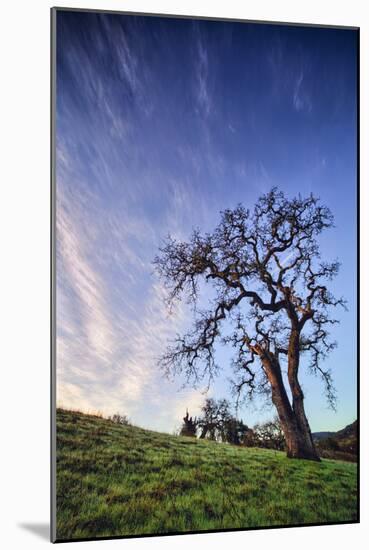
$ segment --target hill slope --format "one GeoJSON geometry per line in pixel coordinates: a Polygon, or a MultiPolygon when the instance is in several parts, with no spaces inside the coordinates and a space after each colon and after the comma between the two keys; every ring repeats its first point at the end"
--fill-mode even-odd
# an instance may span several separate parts
{"type": "Polygon", "coordinates": [[[319,440],[329,438],[327,437],[335,438],[338,440],[344,440],[346,439],[357,440],[357,419],[354,422],[348,425],[344,428],[335,432],[331,431],[315,432],[312,434],[314,439],[318,441],[319,440]]]}
{"type": "Polygon", "coordinates": [[[321,456],[328,458],[336,458],[338,459],[355,461],[357,460],[358,446],[358,425],[357,420],[348,425],[344,428],[336,432],[318,432],[312,434],[317,444],[318,450],[321,456]]]}
{"type": "Polygon", "coordinates": [[[242,448],[208,441],[157,433],[130,426],[121,426],[101,418],[58,409],[57,415],[57,540],[123,535],[146,534],[284,525],[356,521],[356,465],[330,460],[320,463],[287,459],[284,453],[261,449],[242,448]]]}

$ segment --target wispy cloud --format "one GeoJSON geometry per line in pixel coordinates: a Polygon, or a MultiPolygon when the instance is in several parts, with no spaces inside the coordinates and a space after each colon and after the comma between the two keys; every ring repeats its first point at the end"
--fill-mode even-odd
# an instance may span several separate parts
{"type": "Polygon", "coordinates": [[[293,93],[293,105],[294,109],[298,112],[304,111],[309,113],[312,109],[312,102],[310,97],[308,93],[303,84],[304,80],[304,74],[302,71],[295,80],[294,88],[293,93]]]}
{"type": "Polygon", "coordinates": [[[313,107],[313,103],[307,77],[309,73],[310,60],[306,52],[303,54],[300,46],[296,51],[292,50],[282,38],[280,34],[276,34],[273,39],[273,45],[267,55],[267,62],[270,70],[271,78],[271,95],[279,102],[286,98],[291,98],[291,105],[294,110],[299,113],[303,112],[310,113],[313,107]]]}
{"type": "MultiPolygon", "coordinates": [[[[161,395],[164,382],[158,373],[156,361],[167,341],[182,322],[180,311],[168,318],[164,305],[164,290],[158,283],[154,283],[147,289],[140,289],[148,294],[145,300],[137,301],[137,312],[125,307],[116,309],[109,289],[100,272],[105,267],[101,257],[93,262],[88,260],[88,243],[81,232],[66,213],[65,208],[58,207],[58,286],[57,297],[58,325],[57,348],[58,400],[66,406],[87,408],[110,413],[118,410],[134,416],[146,417],[139,412],[144,407],[155,407],[155,398],[150,404],[150,393],[161,395]]],[[[130,269],[129,264],[123,264],[120,271],[123,283],[121,284],[122,302],[134,300],[131,279],[124,280],[124,269],[130,269]]],[[[147,417],[141,419],[143,423],[149,424],[147,417]]],[[[97,222],[95,230],[99,230],[97,222]]]]}
{"type": "MultiPolygon", "coordinates": [[[[84,179],[76,180],[76,161],[61,144],[57,153],[58,172],[57,187],[57,240],[58,262],[57,311],[57,391],[58,403],[68,407],[102,411],[105,415],[120,411],[126,413],[138,424],[156,429],[170,430],[176,426],[186,406],[198,409],[203,399],[202,393],[194,390],[178,391],[183,381],[168,381],[163,378],[157,366],[157,360],[174,334],[182,330],[186,320],[186,306],[178,307],[171,316],[164,307],[165,291],[152,273],[152,260],[160,241],[168,230],[177,237],[185,238],[189,231],[183,225],[189,218],[194,198],[189,198],[189,190],[179,181],[169,181],[170,197],[166,215],[160,224],[153,225],[147,218],[140,216],[119,198],[117,175],[112,174],[112,167],[107,164],[102,171],[94,172],[94,180],[110,181],[115,188],[117,201],[104,206],[104,195],[93,191],[84,179]]],[[[104,159],[104,144],[99,139],[100,153],[104,159]]],[[[134,195],[137,202],[141,189],[137,186],[134,195]]],[[[126,191],[123,196],[128,197],[132,190],[126,191]]]]}
{"type": "Polygon", "coordinates": [[[165,292],[152,273],[152,261],[162,238],[169,232],[184,239],[189,232],[188,221],[201,221],[202,202],[193,192],[193,188],[183,175],[174,177],[147,163],[147,150],[143,143],[132,143],[132,110],[128,110],[123,97],[136,104],[137,112],[147,114],[154,89],[144,85],[148,70],[138,68],[137,53],[131,52],[126,35],[121,28],[113,28],[114,39],[109,37],[104,17],[105,34],[99,36],[98,49],[101,57],[94,59],[86,49],[74,47],[68,51],[67,62],[73,75],[79,73],[79,82],[85,102],[82,110],[75,102],[76,95],[60,94],[59,111],[60,129],[58,135],[57,162],[57,237],[58,259],[57,316],[57,401],[64,406],[100,411],[109,414],[119,411],[130,415],[133,421],[152,428],[170,430],[182,416],[185,407],[202,401],[203,395],[193,390],[177,392],[183,381],[170,382],[163,379],[157,365],[157,359],[186,320],[183,307],[169,317],[164,305],[165,292]],[[115,81],[101,75],[105,49],[113,56],[118,75],[115,81]],[[159,221],[151,208],[151,202],[157,200],[159,180],[164,194],[159,221]],[[192,210],[196,199],[197,211],[192,210]]]}
{"type": "Polygon", "coordinates": [[[195,93],[198,105],[199,113],[205,118],[209,116],[212,108],[212,103],[209,86],[210,87],[209,79],[210,73],[208,52],[199,30],[196,31],[196,51],[197,61],[195,66],[196,76],[196,88],[195,93]]]}

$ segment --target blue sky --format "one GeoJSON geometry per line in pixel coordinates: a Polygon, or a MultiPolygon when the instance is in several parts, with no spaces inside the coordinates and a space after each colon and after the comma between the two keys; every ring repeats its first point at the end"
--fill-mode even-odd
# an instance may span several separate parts
{"type": "MultiPolygon", "coordinates": [[[[333,211],[336,227],[321,238],[323,260],[339,259],[343,266],[332,288],[348,300],[349,312],[339,314],[341,324],[333,331],[339,345],[327,362],[334,374],[338,397],[337,413],[327,410],[320,381],[301,371],[307,410],[313,430],[339,429],[356,418],[356,33],[348,29],[330,29],[57,11],[57,35],[57,400],[60,405],[108,414],[119,411],[128,414],[135,424],[171,433],[178,426],[187,406],[192,414],[197,414],[205,396],[200,389],[182,388],[183,379],[165,380],[155,362],[172,336],[188,327],[192,316],[183,303],[170,316],[164,306],[165,291],[153,271],[152,261],[163,238],[168,234],[186,240],[194,227],[210,231],[219,221],[219,212],[240,202],[251,207],[260,195],[277,185],[290,196],[314,192],[333,211]]],[[[209,391],[213,397],[229,397],[230,352],[220,347],[217,355],[223,371],[209,391]]],[[[242,409],[241,415],[249,425],[272,416],[275,412],[260,402],[242,409]]]]}

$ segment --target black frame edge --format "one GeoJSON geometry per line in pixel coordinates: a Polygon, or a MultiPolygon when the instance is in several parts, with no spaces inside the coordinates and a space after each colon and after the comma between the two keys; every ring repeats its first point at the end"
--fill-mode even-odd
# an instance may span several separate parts
{"type": "Polygon", "coordinates": [[[360,261],[360,27],[357,27],[357,34],[357,90],[356,97],[357,99],[356,112],[357,141],[356,145],[357,149],[356,165],[357,175],[356,187],[357,195],[357,228],[356,239],[357,261],[357,271],[356,275],[357,287],[356,291],[357,301],[356,307],[357,323],[357,373],[357,410],[358,432],[357,431],[358,443],[357,470],[357,523],[360,523],[360,496],[361,492],[360,481],[360,471],[361,465],[360,456],[361,452],[360,437],[361,426],[360,425],[360,340],[361,342],[360,333],[360,261]]]}
{"type": "Polygon", "coordinates": [[[56,180],[55,176],[56,164],[56,107],[56,16],[57,12],[56,8],[50,8],[50,15],[50,120],[50,229],[50,270],[51,276],[50,299],[50,317],[51,321],[50,328],[51,333],[50,356],[50,403],[51,407],[50,418],[51,425],[50,430],[51,463],[50,473],[50,542],[56,542],[56,257],[55,244],[56,180]]]}
{"type": "Polygon", "coordinates": [[[52,9],[56,11],[84,12],[91,13],[101,13],[122,15],[135,16],[156,17],[180,19],[186,19],[205,20],[219,22],[234,22],[267,25],[279,25],[286,26],[307,27],[349,30],[358,30],[359,26],[342,25],[310,23],[303,23],[288,21],[257,20],[253,19],[244,19],[228,17],[214,16],[208,16],[181,14],[177,14],[150,12],[142,12],[96,8],[86,8],[70,7],[54,6],[52,9]]]}

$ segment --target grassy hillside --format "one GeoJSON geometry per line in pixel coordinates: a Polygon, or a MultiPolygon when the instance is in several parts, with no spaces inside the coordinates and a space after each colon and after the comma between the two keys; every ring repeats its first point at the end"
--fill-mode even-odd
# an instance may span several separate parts
{"type": "Polygon", "coordinates": [[[243,448],[212,442],[157,433],[130,426],[119,426],[108,420],[80,413],[57,410],[57,536],[58,540],[121,535],[148,534],[234,528],[245,528],[278,525],[293,525],[318,522],[356,521],[356,464],[325,460],[321,463],[287,459],[284,453],[269,450],[243,448]]]}

